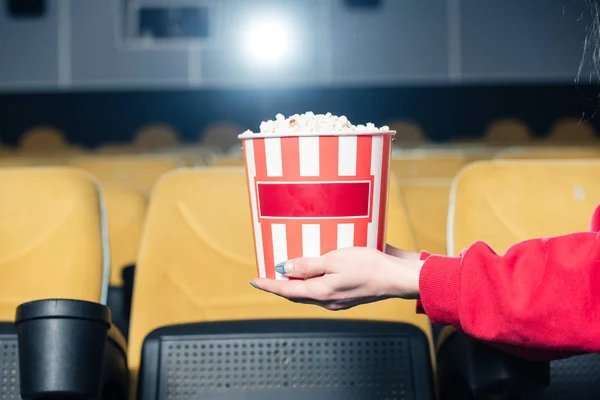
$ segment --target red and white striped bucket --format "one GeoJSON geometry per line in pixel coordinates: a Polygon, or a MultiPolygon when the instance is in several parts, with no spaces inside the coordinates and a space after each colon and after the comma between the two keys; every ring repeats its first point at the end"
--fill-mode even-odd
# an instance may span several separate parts
{"type": "Polygon", "coordinates": [[[261,278],[288,279],[275,272],[274,266],[280,262],[301,257],[319,256],[336,249],[350,247],[369,247],[384,250],[391,149],[392,138],[395,132],[323,134],[310,133],[291,135],[240,135],[243,143],[258,268],[258,274],[261,278]]]}

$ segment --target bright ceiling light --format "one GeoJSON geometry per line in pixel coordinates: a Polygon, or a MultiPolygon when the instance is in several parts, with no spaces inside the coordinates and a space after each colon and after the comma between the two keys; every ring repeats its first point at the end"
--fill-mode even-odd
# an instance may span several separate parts
{"type": "Polygon", "coordinates": [[[289,31],[283,23],[262,21],[250,27],[247,33],[247,44],[250,55],[255,61],[262,63],[269,63],[278,62],[284,59],[288,54],[288,52],[292,45],[289,31]]]}

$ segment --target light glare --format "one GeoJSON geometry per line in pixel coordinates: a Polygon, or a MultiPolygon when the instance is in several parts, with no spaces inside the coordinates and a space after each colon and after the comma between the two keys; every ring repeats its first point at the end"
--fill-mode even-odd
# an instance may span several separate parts
{"type": "Polygon", "coordinates": [[[262,22],[256,24],[249,29],[248,34],[248,46],[250,54],[255,61],[262,62],[274,62],[282,60],[285,58],[291,45],[289,32],[283,24],[275,22],[262,22]]]}

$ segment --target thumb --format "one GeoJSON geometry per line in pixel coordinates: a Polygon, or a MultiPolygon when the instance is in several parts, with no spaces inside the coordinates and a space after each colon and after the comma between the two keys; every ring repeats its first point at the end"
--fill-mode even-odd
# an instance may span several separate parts
{"type": "Polygon", "coordinates": [[[279,273],[291,278],[297,278],[306,279],[321,276],[328,272],[325,262],[325,257],[309,257],[305,258],[301,258],[287,261],[280,263],[275,266],[275,270],[279,273]]]}

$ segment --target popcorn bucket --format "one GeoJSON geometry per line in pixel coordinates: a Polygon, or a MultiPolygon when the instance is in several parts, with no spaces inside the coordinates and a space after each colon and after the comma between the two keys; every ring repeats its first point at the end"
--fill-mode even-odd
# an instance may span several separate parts
{"type": "Polygon", "coordinates": [[[358,246],[384,250],[391,149],[393,131],[368,133],[312,133],[252,135],[244,134],[239,136],[243,143],[259,277],[283,280],[288,279],[275,271],[274,266],[280,262],[301,257],[316,257],[337,249],[358,246]]]}

